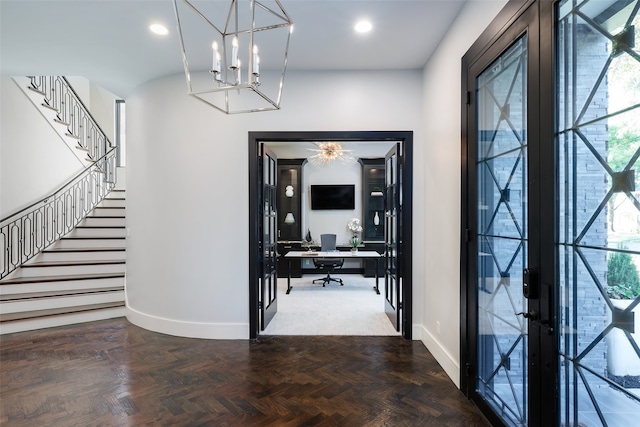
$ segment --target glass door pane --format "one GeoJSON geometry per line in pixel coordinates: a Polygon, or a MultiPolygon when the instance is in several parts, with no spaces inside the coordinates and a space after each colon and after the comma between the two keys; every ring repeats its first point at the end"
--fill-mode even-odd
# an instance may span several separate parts
{"type": "Polygon", "coordinates": [[[640,176],[637,172],[640,153],[640,18],[638,0],[617,1],[609,0],[587,1],[565,0],[557,4],[557,72],[558,96],[556,140],[558,167],[558,208],[556,221],[558,229],[557,261],[558,267],[558,314],[560,337],[560,425],[617,426],[638,425],[640,412],[640,251],[640,176]]]}
{"type": "Polygon", "coordinates": [[[527,312],[527,302],[522,293],[522,270],[527,267],[527,77],[527,36],[523,35],[476,78],[477,120],[476,138],[477,142],[476,177],[478,198],[477,203],[477,262],[478,280],[476,292],[477,302],[477,391],[501,418],[511,425],[527,425],[527,320],[516,313],[527,312]]]}

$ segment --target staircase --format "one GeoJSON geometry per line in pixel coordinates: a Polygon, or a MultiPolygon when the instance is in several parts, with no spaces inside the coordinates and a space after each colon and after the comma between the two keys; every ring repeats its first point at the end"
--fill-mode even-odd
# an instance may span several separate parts
{"type": "Polygon", "coordinates": [[[125,316],[124,286],[125,282],[125,190],[112,190],[108,196],[75,228],[52,245],[0,281],[0,334],[10,333],[125,316]]]}

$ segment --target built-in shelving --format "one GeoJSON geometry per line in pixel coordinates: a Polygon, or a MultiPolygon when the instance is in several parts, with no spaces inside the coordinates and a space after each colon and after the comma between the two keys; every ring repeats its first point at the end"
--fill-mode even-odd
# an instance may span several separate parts
{"type": "MultiPolygon", "coordinates": [[[[301,250],[302,230],[302,197],[303,181],[302,177],[303,167],[308,159],[278,159],[277,174],[277,192],[278,234],[278,275],[284,277],[288,267],[283,257],[289,250],[301,250]]],[[[292,277],[301,277],[301,260],[292,260],[292,277]]]]}
{"type": "MultiPolygon", "coordinates": [[[[382,254],[384,253],[384,199],[385,177],[385,162],[383,158],[376,158],[370,159],[362,158],[358,160],[362,166],[362,217],[363,231],[362,235],[366,248],[370,250],[375,250],[382,254]]],[[[365,277],[370,277],[375,276],[375,269],[378,268],[379,275],[383,267],[383,260],[368,259],[363,261],[364,265],[364,273],[365,277]]]]}
{"type": "Polygon", "coordinates": [[[364,242],[382,242],[384,239],[384,191],[385,179],[384,168],[385,166],[383,158],[367,159],[362,158],[358,160],[362,165],[363,213],[362,211],[363,234],[362,234],[364,242]]]}

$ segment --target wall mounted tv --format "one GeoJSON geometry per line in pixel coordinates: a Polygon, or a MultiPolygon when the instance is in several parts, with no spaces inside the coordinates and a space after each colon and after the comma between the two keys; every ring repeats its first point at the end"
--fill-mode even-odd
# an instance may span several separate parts
{"type": "Polygon", "coordinates": [[[355,209],[355,185],[310,185],[311,195],[311,210],[351,210],[355,209]]]}

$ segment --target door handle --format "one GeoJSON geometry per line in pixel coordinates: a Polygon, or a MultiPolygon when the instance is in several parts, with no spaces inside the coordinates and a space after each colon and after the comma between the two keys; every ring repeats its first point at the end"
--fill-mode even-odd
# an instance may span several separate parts
{"type": "Polygon", "coordinates": [[[538,313],[534,310],[532,310],[527,313],[528,312],[520,312],[515,314],[518,315],[522,315],[523,317],[532,321],[536,321],[538,318],[538,313]]]}

